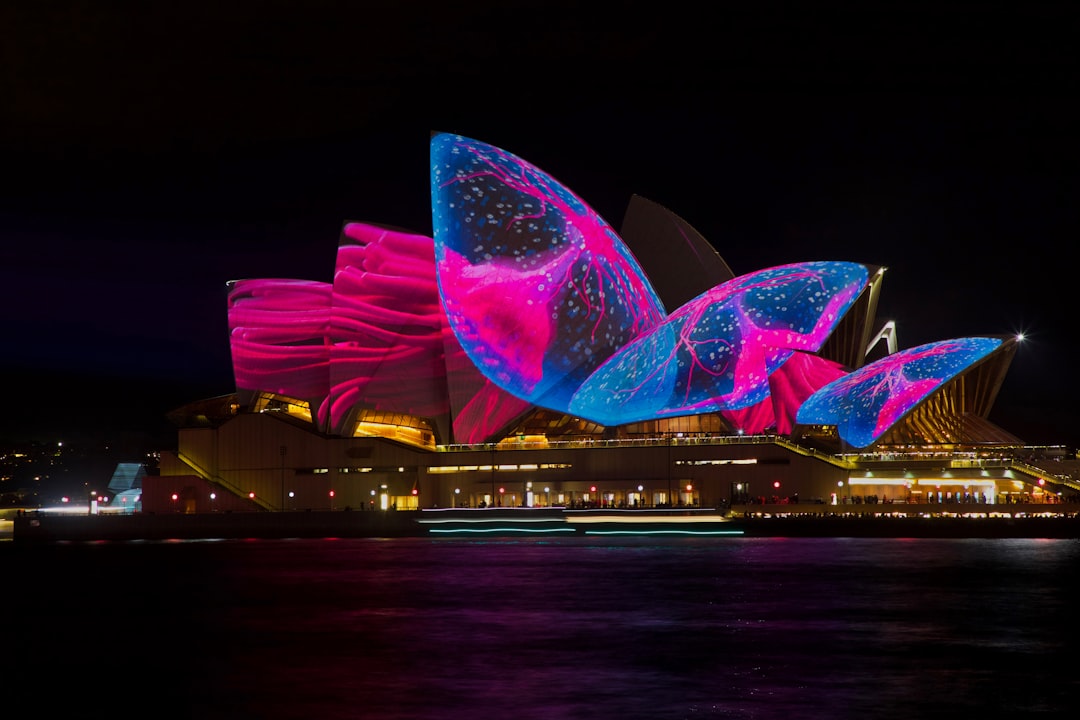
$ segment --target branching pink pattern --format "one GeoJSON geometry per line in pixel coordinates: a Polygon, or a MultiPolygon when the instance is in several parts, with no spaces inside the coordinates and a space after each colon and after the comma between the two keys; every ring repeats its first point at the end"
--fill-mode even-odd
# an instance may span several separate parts
{"type": "Polygon", "coordinates": [[[451,326],[476,366],[497,384],[527,401],[563,411],[570,396],[597,365],[626,343],[659,324],[664,315],[663,307],[637,262],[610,226],[584,202],[548,175],[518,157],[497,148],[458,136],[440,135],[432,139],[432,176],[433,210],[440,288],[451,326]]]}
{"type": "Polygon", "coordinates": [[[991,337],[970,337],[931,343],[894,353],[824,386],[804,402],[797,414],[799,424],[822,424],[838,426],[841,438],[856,447],[865,447],[877,440],[930,394],[989,355],[1002,345],[1002,340],[991,337]]]}

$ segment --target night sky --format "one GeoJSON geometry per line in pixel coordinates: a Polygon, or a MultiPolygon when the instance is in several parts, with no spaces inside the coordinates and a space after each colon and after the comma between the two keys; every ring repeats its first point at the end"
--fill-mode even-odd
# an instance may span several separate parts
{"type": "Polygon", "coordinates": [[[1080,445],[1080,387],[1075,380],[1077,287],[1072,263],[1077,234],[1076,51],[1068,5],[1027,4],[1020,15],[999,6],[902,3],[893,11],[813,3],[797,13],[778,5],[628,4],[619,16],[567,2],[493,3],[195,2],[154,5],[16,0],[0,8],[0,144],[0,303],[3,325],[0,365],[7,388],[0,436],[127,431],[170,432],[164,414],[184,403],[233,391],[226,314],[226,281],[251,277],[288,277],[331,281],[339,231],[344,220],[373,221],[431,234],[428,141],[431,131],[456,132],[512,151],[561,180],[617,228],[633,193],[665,205],[710,240],[736,274],[794,261],[845,260],[887,266],[878,319],[895,319],[901,348],[974,334],[1026,333],[990,419],[1031,443],[1080,445]]]}

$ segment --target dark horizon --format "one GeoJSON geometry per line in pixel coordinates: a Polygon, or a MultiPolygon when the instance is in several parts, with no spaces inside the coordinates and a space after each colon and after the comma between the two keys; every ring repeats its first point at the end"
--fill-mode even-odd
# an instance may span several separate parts
{"type": "Polygon", "coordinates": [[[887,266],[877,319],[897,321],[900,348],[968,335],[1024,332],[1029,338],[1014,360],[989,419],[1030,443],[1080,445],[1080,387],[1072,380],[1080,343],[1074,332],[1073,274],[1065,252],[1077,238],[1078,145],[1071,122],[1078,70],[1062,9],[1035,5],[1024,11],[935,6],[897,10],[724,10],[709,21],[677,11],[588,15],[574,3],[554,3],[541,13],[483,2],[464,9],[433,3],[380,9],[375,16],[352,4],[282,5],[250,13],[195,2],[181,11],[151,7],[124,14],[96,5],[54,14],[20,2],[5,25],[11,110],[0,121],[7,176],[0,183],[0,291],[6,338],[0,362],[13,402],[0,434],[151,428],[168,436],[164,414],[182,404],[232,391],[224,283],[251,276],[330,280],[341,225],[351,219],[431,233],[428,140],[431,131],[461,133],[512,151],[558,178],[618,229],[631,195],[642,195],[681,216],[712,244],[737,275],[785,262],[840,260],[887,266]]]}

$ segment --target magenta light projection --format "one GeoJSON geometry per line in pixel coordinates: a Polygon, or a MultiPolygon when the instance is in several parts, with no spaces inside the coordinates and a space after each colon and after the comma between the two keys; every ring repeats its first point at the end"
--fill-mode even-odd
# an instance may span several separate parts
{"type": "Polygon", "coordinates": [[[666,312],[636,259],[610,225],[568,188],[521,158],[493,146],[456,135],[436,134],[430,142],[433,224],[439,287],[451,328],[473,363],[496,385],[529,402],[563,412],[582,383],[614,352],[661,324],[666,312]]]}
{"type": "Polygon", "coordinates": [[[769,398],[769,377],[788,361],[794,351],[817,352],[866,285],[869,271],[862,264],[841,262],[808,262],[774,267],[732,279],[687,302],[659,326],[620,349],[590,376],[571,399],[570,413],[610,426],[649,419],[743,409],[769,398]]]}
{"type": "Polygon", "coordinates": [[[930,343],[891,354],[821,388],[800,407],[796,419],[799,424],[836,425],[841,438],[854,447],[861,448],[870,445],[929,395],[991,354],[1002,345],[1002,340],[988,337],[971,337],[930,343]]]}
{"type": "Polygon", "coordinates": [[[757,434],[773,431],[787,436],[793,428],[797,412],[802,403],[821,387],[847,374],[848,369],[839,363],[815,355],[795,351],[788,360],[769,376],[769,397],[753,405],[736,410],[721,410],[720,414],[732,429],[748,434],[757,434]]]}
{"type": "Polygon", "coordinates": [[[432,418],[454,412],[455,436],[459,442],[476,442],[486,438],[528,405],[492,386],[465,358],[465,353],[449,331],[438,293],[433,238],[365,223],[347,223],[343,229],[336,262],[331,315],[330,431],[338,434],[351,430],[351,410],[360,407],[432,418]]]}
{"type": "Polygon", "coordinates": [[[422,417],[435,417],[449,412],[442,338],[443,319],[435,278],[433,239],[424,236],[361,223],[345,224],[339,244],[334,275],[330,329],[330,432],[346,432],[354,407],[404,413],[422,417]]]}
{"type": "MultiPolygon", "coordinates": [[[[933,392],[995,351],[1003,341],[982,337],[937,342],[894,354],[854,372],[817,354],[869,283],[869,268],[856,262],[816,261],[780,265],[726,280],[702,292],[669,315],[637,258],[611,226],[575,194],[542,170],[501,149],[457,135],[435,134],[430,143],[433,237],[366,223],[347,223],[342,230],[332,284],[287,278],[230,282],[227,309],[237,392],[268,392],[309,402],[319,429],[337,435],[351,435],[361,409],[426,417],[443,441],[470,443],[491,442],[536,405],[609,426],[713,412],[738,432],[790,434],[795,425],[836,425],[843,441],[860,448],[871,444],[933,392]]],[[[650,223],[638,221],[635,243],[657,242],[650,223]]],[[[699,291],[708,281],[668,287],[673,297],[699,291]]],[[[711,283],[730,277],[710,272],[711,283]]],[[[661,270],[667,257],[653,256],[661,270]]]]}
{"type": "Polygon", "coordinates": [[[329,357],[326,341],[330,313],[331,287],[328,283],[305,280],[273,279],[253,279],[232,282],[228,295],[228,321],[235,382],[238,390],[271,392],[309,402],[314,411],[323,402],[329,391],[329,357]]]}

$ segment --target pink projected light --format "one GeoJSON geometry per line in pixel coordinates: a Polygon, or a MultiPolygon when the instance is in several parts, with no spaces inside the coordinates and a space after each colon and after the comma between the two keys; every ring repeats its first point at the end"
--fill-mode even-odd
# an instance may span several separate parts
{"type": "Polygon", "coordinates": [[[794,352],[788,360],[769,376],[769,396],[756,404],[737,410],[723,410],[719,413],[732,428],[747,434],[756,434],[771,431],[786,435],[792,431],[798,409],[806,399],[823,386],[846,375],[848,371],[842,364],[802,352],[794,352]]]}
{"type": "MultiPolygon", "coordinates": [[[[867,268],[855,263],[806,263],[769,269],[716,286],[665,318],[659,298],[623,240],[577,196],[538,168],[503,150],[460,136],[441,134],[431,139],[433,212],[439,286],[452,330],[473,362],[491,381],[523,400],[610,426],[669,416],[743,409],[769,397],[769,377],[797,350],[815,352],[866,285],[867,268]]],[[[776,410],[754,414],[752,426],[776,417],[776,410]]],[[[791,408],[781,411],[790,424],[791,408]]]]}
{"type": "Polygon", "coordinates": [[[662,417],[743,409],[769,398],[769,376],[787,362],[794,350],[816,352],[865,286],[869,272],[862,264],[835,262],[809,262],[771,268],[730,280],[708,291],[676,310],[660,327],[623,348],[598,369],[575,395],[568,410],[608,426],[662,417]]]}
{"type": "Polygon", "coordinates": [[[423,236],[351,222],[344,227],[338,251],[334,278],[330,330],[331,351],[329,417],[331,432],[342,433],[354,407],[411,414],[422,417],[435,417],[449,412],[442,342],[443,319],[435,281],[433,241],[423,236]]]}
{"type": "Polygon", "coordinates": [[[229,285],[230,343],[238,392],[268,392],[309,402],[321,430],[350,435],[361,411],[382,411],[424,418],[455,442],[490,442],[536,405],[608,426],[694,414],[717,413],[736,431],[790,433],[795,425],[837,425],[842,440],[859,448],[871,444],[934,391],[993,352],[1003,341],[991,338],[967,338],[934,343],[891,355],[854,373],[816,354],[868,284],[868,268],[860,263],[820,261],[782,265],[730,279],[688,301],[669,316],[633,254],[614,230],[575,194],[538,168],[501,149],[456,135],[437,134],[431,139],[433,237],[362,223],[347,223],[343,230],[332,284],[300,280],[242,280],[229,285]]]}
{"type": "Polygon", "coordinates": [[[329,391],[329,360],[325,339],[329,323],[331,288],[330,284],[304,280],[260,279],[237,281],[231,285],[228,298],[228,317],[235,381],[238,389],[270,392],[310,402],[313,408],[322,403],[329,391]]]}
{"type": "Polygon", "coordinates": [[[606,221],[562,184],[524,160],[498,148],[460,136],[439,134],[431,140],[433,221],[440,289],[452,330],[475,365],[498,386],[529,402],[563,412],[580,385],[613,352],[660,324],[666,312],[634,256],[606,221]]]}
{"type": "Polygon", "coordinates": [[[488,436],[526,408],[527,404],[492,386],[465,358],[465,353],[449,331],[437,288],[433,238],[363,223],[349,223],[344,227],[337,257],[331,314],[330,391],[329,415],[331,431],[339,434],[350,429],[352,409],[360,407],[432,418],[454,411],[455,434],[461,442],[476,442],[488,436]]]}
{"type": "Polygon", "coordinates": [[[866,447],[875,441],[930,394],[989,355],[1002,345],[1001,339],[986,337],[972,337],[930,343],[889,355],[821,388],[802,405],[797,414],[797,423],[837,425],[841,438],[855,447],[866,447]]]}

